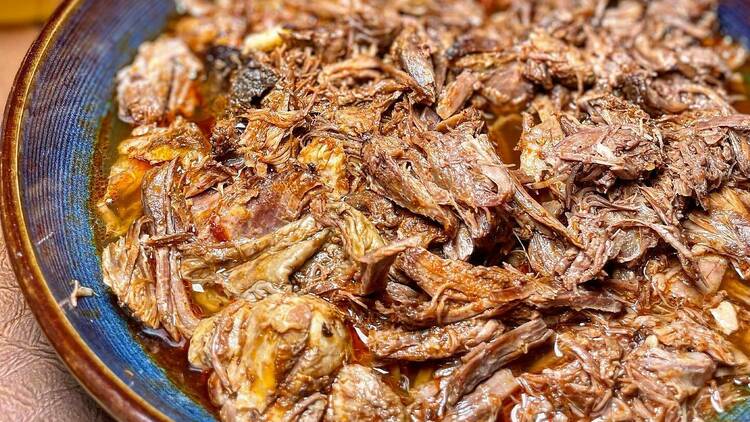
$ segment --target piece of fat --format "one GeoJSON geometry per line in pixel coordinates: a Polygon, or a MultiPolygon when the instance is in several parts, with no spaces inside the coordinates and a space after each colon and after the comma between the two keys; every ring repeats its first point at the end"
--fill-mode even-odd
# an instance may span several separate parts
{"type": "Polygon", "coordinates": [[[250,34],[246,36],[243,42],[243,48],[242,46],[243,53],[247,54],[252,51],[260,51],[267,52],[272,50],[283,43],[282,34],[286,31],[280,26],[275,26],[264,31],[250,34]]]}
{"type": "Polygon", "coordinates": [[[711,309],[710,312],[716,321],[717,324],[724,334],[730,335],[739,329],[739,325],[736,310],[730,302],[726,301],[722,301],[717,307],[711,309]]]}

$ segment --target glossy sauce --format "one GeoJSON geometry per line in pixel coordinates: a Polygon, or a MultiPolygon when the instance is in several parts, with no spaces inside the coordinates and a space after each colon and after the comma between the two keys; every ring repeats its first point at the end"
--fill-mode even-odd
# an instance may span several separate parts
{"type": "Polygon", "coordinates": [[[169,380],[190,398],[204,406],[208,410],[216,415],[218,410],[210,401],[207,388],[209,373],[191,368],[188,363],[187,356],[189,343],[184,341],[176,345],[170,341],[167,333],[162,330],[146,330],[130,318],[128,318],[131,331],[135,338],[156,364],[164,370],[169,380]]]}

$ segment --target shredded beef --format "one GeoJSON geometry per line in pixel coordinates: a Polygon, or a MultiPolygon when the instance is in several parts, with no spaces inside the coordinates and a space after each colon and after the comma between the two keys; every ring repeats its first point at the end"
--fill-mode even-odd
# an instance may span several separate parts
{"type": "Polygon", "coordinates": [[[306,1],[179,0],[179,15],[164,35],[141,46],[132,63],[117,73],[117,113],[133,130],[118,145],[106,188],[96,207],[109,239],[102,252],[102,279],[129,315],[146,329],[163,331],[176,345],[187,341],[190,370],[205,371],[209,398],[224,421],[443,421],[706,420],[746,398],[750,363],[745,353],[750,317],[750,290],[743,284],[750,275],[750,117],[734,108],[745,93],[739,71],[747,59],[744,47],[719,32],[716,0],[418,0],[306,1]]]}

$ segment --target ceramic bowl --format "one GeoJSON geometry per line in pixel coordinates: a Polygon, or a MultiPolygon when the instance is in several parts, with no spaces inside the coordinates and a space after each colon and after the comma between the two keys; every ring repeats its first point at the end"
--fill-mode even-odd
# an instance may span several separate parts
{"type": "MultiPolygon", "coordinates": [[[[115,73],[132,59],[139,44],[157,36],[174,13],[172,0],[74,0],[64,2],[46,26],[28,54],[18,75],[6,109],[0,160],[0,182],[1,213],[5,236],[13,267],[30,306],[44,331],[71,372],[97,401],[117,419],[131,421],[160,420],[213,420],[211,413],[176,387],[136,340],[102,282],[90,208],[91,182],[95,145],[104,117],[111,113],[115,73]],[[96,296],[81,300],[75,309],[67,302],[75,279],[94,289],[96,296]]],[[[722,6],[720,15],[725,29],[737,37],[750,34],[747,0],[728,0],[722,6]]],[[[740,405],[722,417],[731,420],[750,418],[750,405],[740,405]]]]}

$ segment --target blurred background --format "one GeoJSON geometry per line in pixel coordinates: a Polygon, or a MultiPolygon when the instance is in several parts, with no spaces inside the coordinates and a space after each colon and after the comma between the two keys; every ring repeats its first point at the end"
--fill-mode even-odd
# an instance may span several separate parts
{"type": "Polygon", "coordinates": [[[3,54],[3,66],[0,66],[0,113],[4,108],[9,90],[18,67],[26,51],[40,30],[43,23],[59,4],[60,0],[0,0],[0,50],[3,54]]]}
{"type": "Polygon", "coordinates": [[[20,25],[43,22],[46,18],[54,9],[60,0],[0,0],[0,25],[20,25]]]}

